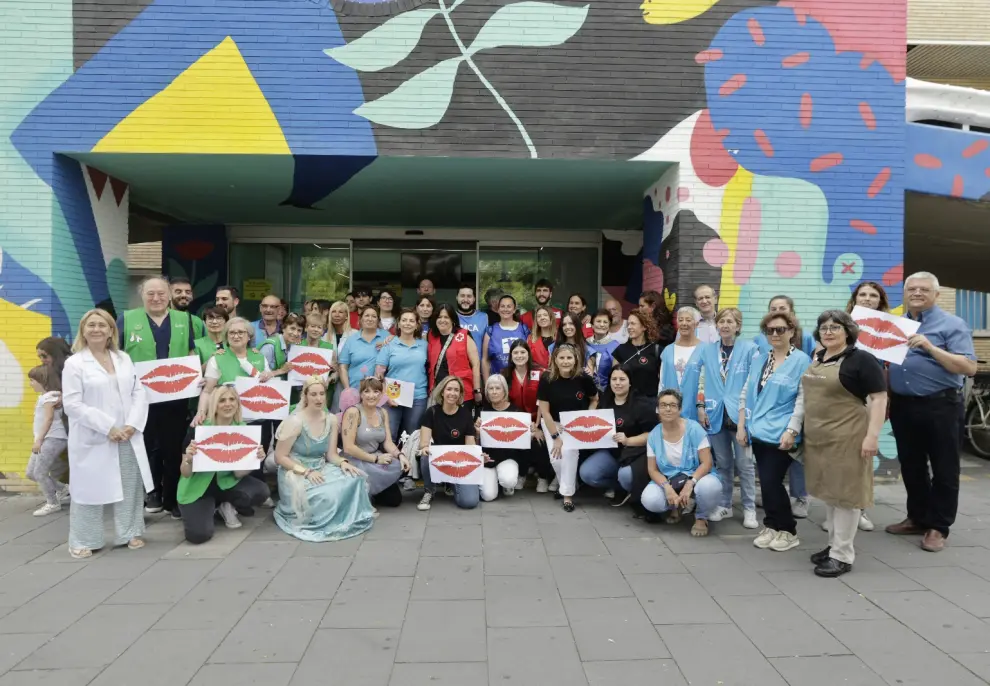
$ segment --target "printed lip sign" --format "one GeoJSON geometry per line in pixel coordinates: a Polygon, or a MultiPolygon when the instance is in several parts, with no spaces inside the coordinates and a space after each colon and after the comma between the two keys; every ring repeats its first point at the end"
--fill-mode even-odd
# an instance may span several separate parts
{"type": "Polygon", "coordinates": [[[266,383],[260,383],[256,378],[238,377],[233,384],[241,402],[243,417],[245,421],[268,419],[278,420],[288,418],[289,400],[292,385],[288,382],[281,380],[271,380],[266,383]]]}
{"type": "Polygon", "coordinates": [[[430,447],[429,467],[431,472],[431,478],[436,484],[441,482],[456,484],[481,485],[484,473],[483,460],[480,446],[434,446],[430,447]]]}
{"type": "Polygon", "coordinates": [[[481,447],[489,447],[511,449],[529,449],[531,444],[530,433],[531,418],[529,414],[524,412],[501,413],[491,412],[481,412],[481,447]]]}
{"type": "Polygon", "coordinates": [[[135,363],[135,371],[146,390],[149,403],[156,403],[199,396],[202,374],[198,356],[187,356],[187,357],[148,361],[135,363]]]}
{"type": "Polygon", "coordinates": [[[295,345],[290,349],[287,360],[291,368],[288,379],[293,386],[301,386],[308,377],[319,376],[326,382],[332,369],[333,350],[295,345]]]}
{"type": "Polygon", "coordinates": [[[197,445],[197,451],[193,459],[193,472],[204,472],[257,469],[260,464],[258,450],[261,440],[261,426],[198,426],[195,431],[195,441],[197,445]]]}
{"type": "Polygon", "coordinates": [[[869,352],[879,359],[895,364],[902,364],[909,350],[907,343],[909,337],[917,332],[921,323],[905,318],[899,317],[856,305],[851,314],[854,320],[860,328],[856,346],[869,352]]]}
{"type": "Polygon", "coordinates": [[[563,447],[569,449],[604,448],[617,447],[612,437],[615,432],[615,425],[614,412],[610,410],[589,410],[574,412],[561,412],[559,424],[562,433],[563,447]]]}

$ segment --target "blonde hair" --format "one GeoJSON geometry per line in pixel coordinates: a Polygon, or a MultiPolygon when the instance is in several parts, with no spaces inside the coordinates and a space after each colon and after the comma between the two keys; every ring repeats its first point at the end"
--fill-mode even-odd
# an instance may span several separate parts
{"type": "Polygon", "coordinates": [[[217,413],[220,402],[224,394],[228,393],[232,394],[237,402],[237,406],[232,421],[233,424],[239,424],[243,422],[241,405],[239,400],[239,396],[233,386],[222,385],[215,388],[209,398],[207,414],[207,420],[210,425],[216,425],[217,413]]]}
{"type": "MultiPolygon", "coordinates": [[[[348,335],[352,330],[350,324],[350,310],[345,301],[335,301],[331,306],[328,312],[327,325],[328,329],[333,329],[332,318],[333,312],[338,309],[342,309],[345,315],[341,333],[344,336],[348,335]]],[[[328,335],[332,335],[330,331],[328,331],[328,335]]]]}
{"type": "Polygon", "coordinates": [[[102,309],[96,308],[88,311],[81,317],[76,337],[71,349],[73,353],[77,353],[89,347],[84,335],[84,328],[88,320],[94,316],[103,319],[108,325],[110,329],[110,333],[106,348],[111,351],[119,351],[119,334],[116,323],[109,313],[102,309]]]}
{"type": "Polygon", "coordinates": [[[464,401],[465,390],[463,381],[458,377],[453,375],[449,375],[436,385],[431,396],[432,403],[436,405],[442,405],[444,401],[443,397],[443,393],[448,384],[455,381],[459,387],[459,395],[458,406],[462,405],[464,401]]]}
{"type": "Polygon", "coordinates": [[[566,343],[557,344],[551,355],[548,376],[548,381],[554,381],[560,378],[573,378],[583,375],[583,361],[581,353],[574,344],[566,343]],[[572,373],[569,377],[562,377],[557,365],[557,358],[562,351],[570,351],[573,355],[575,359],[575,367],[572,373]]]}
{"type": "Polygon", "coordinates": [[[737,335],[741,334],[743,323],[743,316],[741,311],[734,307],[727,307],[717,311],[715,319],[716,324],[723,318],[727,316],[733,319],[737,325],[737,335]]]}
{"type": "Polygon", "coordinates": [[[326,392],[327,386],[319,376],[313,376],[306,379],[303,384],[298,408],[300,410],[305,410],[308,406],[308,391],[310,387],[317,384],[321,385],[326,392]]]}

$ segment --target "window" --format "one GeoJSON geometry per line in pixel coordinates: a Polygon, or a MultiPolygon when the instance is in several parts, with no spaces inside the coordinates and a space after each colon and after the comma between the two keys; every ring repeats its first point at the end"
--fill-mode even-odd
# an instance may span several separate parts
{"type": "Polygon", "coordinates": [[[964,320],[973,332],[985,335],[990,335],[988,324],[988,298],[986,293],[958,289],[956,293],[956,314],[964,320]]]}
{"type": "Polygon", "coordinates": [[[588,311],[592,312],[598,308],[600,299],[598,286],[599,270],[599,252],[597,247],[552,247],[510,248],[481,246],[479,250],[478,289],[480,299],[488,289],[500,288],[515,297],[520,308],[528,311],[535,306],[533,291],[536,281],[547,277],[554,285],[552,304],[561,309],[566,309],[567,299],[571,293],[581,293],[588,302],[588,311]]]}

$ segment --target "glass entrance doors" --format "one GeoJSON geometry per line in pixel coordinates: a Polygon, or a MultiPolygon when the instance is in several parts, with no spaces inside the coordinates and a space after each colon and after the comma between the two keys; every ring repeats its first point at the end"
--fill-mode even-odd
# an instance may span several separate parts
{"type": "Polygon", "coordinates": [[[353,245],[353,289],[364,287],[370,288],[375,296],[383,289],[388,288],[395,292],[403,307],[414,307],[417,289],[421,280],[430,278],[436,291],[435,302],[456,303],[456,293],[461,283],[476,284],[477,244],[473,241],[372,241],[354,240],[353,245]]]}

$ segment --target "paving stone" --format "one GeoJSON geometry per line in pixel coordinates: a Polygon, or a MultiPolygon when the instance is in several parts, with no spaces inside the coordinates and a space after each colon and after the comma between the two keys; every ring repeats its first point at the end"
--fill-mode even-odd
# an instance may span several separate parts
{"type": "Polygon", "coordinates": [[[334,598],[321,623],[321,628],[384,629],[390,628],[401,629],[413,582],[412,577],[348,577],[343,580],[334,598]]]}
{"type": "Polygon", "coordinates": [[[21,633],[4,636],[0,646],[0,674],[12,668],[30,655],[54,637],[52,633],[41,634],[21,633]]]}
{"type": "Polygon", "coordinates": [[[488,631],[488,660],[489,684],[505,684],[509,683],[545,686],[583,686],[587,683],[571,630],[565,627],[544,627],[540,628],[493,628],[488,631]]]}
{"type": "MultiPolygon", "coordinates": [[[[776,588],[734,553],[727,552],[723,553],[681,555],[680,560],[694,577],[713,595],[742,595],[775,594],[780,593],[776,588]]],[[[781,554],[765,550],[767,554],[781,554]]]]}
{"type": "Polygon", "coordinates": [[[366,536],[355,536],[350,538],[330,543],[316,543],[301,541],[294,551],[291,557],[353,557],[357,552],[366,536]]]}
{"type": "Polygon", "coordinates": [[[485,596],[487,623],[489,627],[522,627],[567,626],[568,621],[552,575],[548,574],[538,576],[501,576],[485,577],[485,596]]]}
{"type": "Polygon", "coordinates": [[[351,564],[351,558],[337,557],[293,557],[286,562],[261,594],[261,600],[302,600],[331,599],[351,564]]]}
{"type": "Polygon", "coordinates": [[[706,625],[665,625],[657,627],[661,637],[689,683],[694,684],[720,684],[724,686],[787,686],[785,682],[769,662],[746,637],[738,627],[730,624],[710,624],[706,625]]]}
{"type": "Polygon", "coordinates": [[[677,554],[706,554],[727,552],[728,548],[726,543],[722,541],[720,537],[715,534],[700,538],[691,536],[689,530],[692,525],[692,518],[688,516],[682,520],[681,524],[674,526],[660,524],[657,528],[657,534],[669,550],[677,554]]]}
{"type": "Polygon", "coordinates": [[[485,603],[481,600],[422,601],[410,600],[396,655],[396,662],[466,662],[483,661],[487,658],[486,643],[485,603]]]}
{"type": "MultiPolygon", "coordinates": [[[[42,544],[26,545],[21,545],[13,543],[5,543],[0,546],[0,577],[17,568],[50,552],[51,546],[42,544]]],[[[0,592],[2,592],[2,586],[0,586],[0,592]]]]}
{"type": "Polygon", "coordinates": [[[313,637],[290,683],[294,686],[306,686],[323,683],[345,684],[349,686],[387,686],[393,666],[399,634],[397,629],[321,629],[313,637]]]}
{"type": "Polygon", "coordinates": [[[329,604],[327,600],[303,601],[259,601],[253,604],[209,659],[210,663],[271,662],[294,662],[301,659],[329,604]]]}
{"type": "Polygon", "coordinates": [[[654,557],[670,554],[669,548],[656,536],[630,536],[628,537],[610,537],[601,539],[612,557],[654,557]]]}
{"type": "Polygon", "coordinates": [[[130,581],[136,578],[157,562],[157,558],[141,556],[128,556],[99,553],[89,560],[87,564],[77,571],[73,577],[83,579],[119,579],[130,581]]]}
{"type": "Polygon", "coordinates": [[[440,494],[433,502],[431,510],[427,513],[418,513],[412,516],[419,516],[427,519],[427,525],[432,526],[445,524],[452,525],[480,524],[482,516],[482,507],[467,510],[456,507],[451,499],[440,494]]]}
{"type": "Polygon", "coordinates": [[[355,556],[349,572],[352,576],[414,576],[419,559],[419,550],[421,542],[417,540],[379,540],[365,539],[355,556]]]}
{"type": "Polygon", "coordinates": [[[484,543],[484,571],[486,575],[507,575],[511,576],[526,575],[549,575],[551,571],[549,560],[543,545],[543,541],[539,539],[487,539],[484,543]]]}
{"type": "Polygon", "coordinates": [[[150,567],[139,576],[107,600],[111,604],[142,604],[163,603],[174,604],[186,595],[217,566],[218,560],[160,560],[150,567]]]}
{"type": "Polygon", "coordinates": [[[378,540],[390,540],[395,539],[420,541],[424,538],[428,517],[421,513],[412,513],[404,507],[399,510],[385,513],[376,520],[372,529],[357,539],[378,540]]]}
{"type": "Polygon", "coordinates": [[[91,686],[120,686],[124,684],[140,684],[144,686],[170,686],[187,683],[195,674],[224,637],[225,631],[184,629],[165,631],[149,630],[98,676],[91,686]]]}
{"type": "Polygon", "coordinates": [[[482,520],[483,539],[539,539],[541,535],[535,515],[530,511],[509,511],[492,514],[483,513],[482,520]]]}
{"type": "Polygon", "coordinates": [[[484,584],[483,561],[482,557],[421,557],[417,568],[411,596],[411,600],[451,600],[484,599],[484,584]]]}
{"type": "Polygon", "coordinates": [[[869,599],[877,604],[885,611],[944,652],[979,652],[990,648],[990,626],[942,597],[930,591],[915,592],[888,592],[868,594],[869,599]]]}
{"type": "Polygon", "coordinates": [[[691,574],[637,574],[625,576],[627,581],[653,624],[698,624],[727,623],[731,620],[703,586],[691,574]]]}
{"type": "Polygon", "coordinates": [[[420,556],[437,556],[441,557],[454,556],[482,556],[482,528],[480,523],[467,525],[431,525],[427,527],[420,552],[420,556]]]}
{"type": "Polygon", "coordinates": [[[39,670],[10,671],[0,677],[0,686],[87,686],[100,672],[100,668],[79,668],[77,669],[61,669],[39,670]]]}
{"type": "Polygon", "coordinates": [[[641,519],[636,519],[630,516],[631,511],[628,507],[618,508],[607,507],[593,510],[587,510],[587,517],[602,538],[619,538],[656,537],[656,525],[648,524],[641,519]]]}
{"type": "Polygon", "coordinates": [[[230,555],[239,545],[244,542],[261,521],[256,517],[245,517],[241,528],[235,529],[227,529],[223,524],[216,528],[213,538],[203,544],[193,544],[184,540],[163,556],[163,559],[223,559],[230,555]]]}
{"type": "Polygon", "coordinates": [[[67,509],[63,509],[61,513],[47,517],[34,517],[31,511],[25,510],[0,521],[0,544],[14,541],[21,545],[27,545],[51,543],[47,549],[51,549],[56,544],[67,540],[67,509]],[[65,520],[65,522],[59,522],[63,534],[61,538],[51,536],[31,537],[31,533],[43,528],[48,527],[60,520],[65,520]]]}
{"type": "Polygon", "coordinates": [[[611,598],[633,596],[632,592],[613,560],[607,556],[560,556],[551,558],[551,565],[561,598],[611,598]]]}
{"type": "Polygon", "coordinates": [[[284,532],[280,541],[246,541],[239,546],[211,572],[210,578],[273,578],[293,555],[300,543],[295,540],[286,540],[284,532]]]}
{"type": "Polygon", "coordinates": [[[539,524],[557,524],[574,525],[580,523],[589,524],[590,520],[588,512],[580,501],[576,501],[577,507],[574,511],[569,513],[563,510],[561,500],[557,500],[551,497],[545,497],[533,499],[532,506],[534,516],[539,524]]]}
{"type": "Polygon", "coordinates": [[[563,602],[580,656],[583,661],[609,660],[645,660],[671,657],[643,609],[635,598],[610,598],[606,599],[568,599],[563,602]]]}
{"type": "Polygon", "coordinates": [[[464,663],[434,663],[430,664],[414,663],[399,663],[394,666],[388,686],[488,686],[488,668],[485,662],[466,662],[464,663]]]}
{"type": "Polygon", "coordinates": [[[269,582],[264,576],[253,578],[234,578],[204,579],[168,611],[156,625],[155,629],[199,629],[230,630],[245,614],[269,582]]]}
{"type": "Polygon", "coordinates": [[[666,686],[688,686],[674,659],[656,659],[654,660],[631,660],[592,662],[584,661],[583,666],[590,686],[611,686],[635,684],[662,684],[666,686]]]}
{"type": "Polygon", "coordinates": [[[551,556],[576,556],[608,555],[609,551],[605,546],[595,528],[588,523],[571,523],[540,523],[539,528],[547,554],[551,556]]]}
{"type": "Polygon", "coordinates": [[[834,655],[849,654],[849,650],[835,640],[832,636],[788,598],[781,595],[768,596],[719,596],[717,601],[735,623],[766,657],[778,657],[834,655]]]}
{"type": "Polygon", "coordinates": [[[26,603],[36,596],[53,587],[81,569],[72,565],[64,565],[52,563],[46,564],[23,564],[3,576],[0,582],[0,606],[17,607],[26,603]]]}
{"type": "Polygon", "coordinates": [[[857,592],[865,595],[875,591],[921,591],[925,588],[895,569],[872,557],[857,557],[853,571],[838,578],[841,582],[857,592]]]}
{"type": "Polygon", "coordinates": [[[990,683],[990,653],[986,652],[978,653],[952,653],[951,657],[980,678],[990,683]]]}
{"type": "Polygon", "coordinates": [[[294,663],[214,664],[207,664],[202,667],[193,679],[189,682],[188,686],[288,686],[298,664],[294,663]]]}
{"type": "MultiPolygon", "coordinates": [[[[728,552],[735,554],[752,569],[758,572],[772,572],[795,571],[812,573],[814,567],[809,560],[810,552],[806,554],[799,553],[800,549],[783,554],[771,553],[771,551],[756,548],[752,543],[755,533],[747,531],[747,535],[739,537],[723,538],[728,552]]],[[[857,554],[857,565],[863,555],[857,554]]]]}
{"type": "Polygon", "coordinates": [[[790,686],[834,686],[838,684],[845,686],[885,686],[884,680],[867,666],[861,659],[853,655],[834,655],[836,656],[774,658],[769,660],[790,686]]]}
{"type": "Polygon", "coordinates": [[[0,619],[0,634],[25,633],[58,633],[67,628],[117,591],[127,583],[126,579],[89,579],[81,578],[76,575],[68,578],[52,588],[37,596],[19,608],[0,619]]]}
{"type": "Polygon", "coordinates": [[[900,572],[973,615],[982,618],[990,617],[990,581],[959,567],[905,568],[900,572]]]}
{"type": "Polygon", "coordinates": [[[798,571],[764,572],[763,576],[815,620],[884,619],[889,617],[875,605],[840,581],[823,579],[814,575],[810,569],[798,571]]]}

